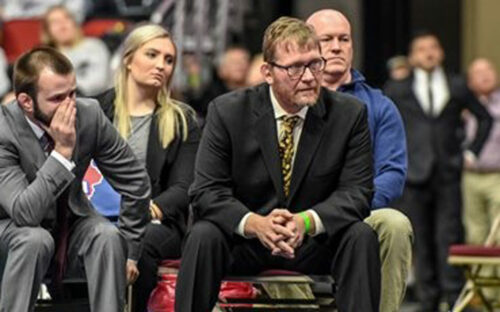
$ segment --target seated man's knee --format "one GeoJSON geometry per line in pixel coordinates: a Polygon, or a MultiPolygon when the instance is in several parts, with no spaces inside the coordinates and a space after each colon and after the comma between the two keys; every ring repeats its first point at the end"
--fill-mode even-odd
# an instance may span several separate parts
{"type": "Polygon", "coordinates": [[[222,230],[213,223],[208,221],[201,220],[194,223],[188,235],[188,240],[192,241],[207,247],[216,245],[221,243],[225,241],[225,238],[222,230]]]}
{"type": "Polygon", "coordinates": [[[40,227],[24,227],[19,230],[22,232],[13,243],[17,246],[11,246],[13,247],[17,247],[21,246],[28,251],[27,255],[33,256],[34,254],[39,255],[50,257],[54,254],[55,250],[55,243],[53,238],[51,234],[46,230],[40,227]]]}
{"type": "Polygon", "coordinates": [[[399,211],[391,208],[386,209],[381,209],[373,211],[371,216],[367,218],[367,222],[377,233],[381,240],[384,239],[396,239],[413,240],[413,231],[411,223],[408,217],[399,211]]]}
{"type": "Polygon", "coordinates": [[[179,231],[172,226],[168,226],[161,224],[149,223],[146,227],[143,240],[143,248],[142,257],[154,258],[155,259],[159,257],[165,257],[171,259],[180,257],[181,246],[183,237],[179,231]]]}
{"type": "Polygon", "coordinates": [[[413,238],[413,229],[410,221],[408,217],[402,213],[396,210],[393,210],[397,212],[398,213],[394,213],[392,218],[390,218],[390,226],[395,229],[394,231],[398,234],[406,237],[410,237],[413,238]]]}
{"type": "Polygon", "coordinates": [[[123,238],[120,233],[119,229],[114,225],[110,223],[104,222],[100,222],[102,223],[97,224],[94,230],[95,230],[96,240],[98,241],[102,244],[116,245],[121,246],[119,245],[123,243],[123,238]]]}
{"type": "Polygon", "coordinates": [[[378,250],[378,239],[376,234],[374,230],[367,224],[363,222],[356,222],[349,226],[344,235],[345,239],[352,242],[356,245],[362,247],[362,246],[371,247],[376,247],[378,250]]]}

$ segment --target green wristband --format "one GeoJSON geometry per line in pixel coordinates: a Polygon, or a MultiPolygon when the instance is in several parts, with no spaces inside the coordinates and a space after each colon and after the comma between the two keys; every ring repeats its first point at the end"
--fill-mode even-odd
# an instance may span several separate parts
{"type": "Polygon", "coordinates": [[[304,220],[305,228],[305,234],[309,234],[311,226],[311,222],[310,218],[306,212],[302,212],[298,215],[304,220]]]}

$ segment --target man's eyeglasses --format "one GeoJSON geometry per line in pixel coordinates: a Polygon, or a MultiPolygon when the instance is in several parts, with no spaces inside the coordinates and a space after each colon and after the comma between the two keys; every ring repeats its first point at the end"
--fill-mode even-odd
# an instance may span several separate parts
{"type": "Polygon", "coordinates": [[[294,64],[287,66],[280,65],[274,62],[267,62],[271,65],[278,68],[286,70],[288,75],[292,79],[299,79],[304,73],[307,67],[314,75],[324,70],[326,64],[326,60],[323,57],[313,60],[307,64],[294,64]]]}

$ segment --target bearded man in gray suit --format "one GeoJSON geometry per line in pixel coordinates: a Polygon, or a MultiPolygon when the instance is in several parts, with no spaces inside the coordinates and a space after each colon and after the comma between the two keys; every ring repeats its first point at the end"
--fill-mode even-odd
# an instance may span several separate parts
{"type": "Polygon", "coordinates": [[[75,99],[76,83],[73,67],[67,58],[51,48],[40,47],[27,52],[19,58],[14,67],[14,85],[16,100],[0,108],[0,255],[6,258],[0,292],[0,311],[29,311],[33,309],[39,287],[47,273],[58,287],[63,277],[74,272],[85,272],[88,283],[91,311],[123,311],[126,284],[134,281],[138,274],[136,262],[140,258],[143,232],[149,217],[150,186],[146,171],[137,160],[131,150],[102,112],[97,102],[89,99],[75,99]],[[105,177],[122,196],[121,211],[117,227],[96,212],[82,191],[82,179],[91,159],[95,160],[105,177]]]}

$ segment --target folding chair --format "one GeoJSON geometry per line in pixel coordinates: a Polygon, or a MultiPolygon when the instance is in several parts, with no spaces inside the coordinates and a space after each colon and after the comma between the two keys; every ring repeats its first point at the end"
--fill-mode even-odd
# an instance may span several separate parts
{"type": "Polygon", "coordinates": [[[500,227],[500,214],[495,219],[485,242],[483,246],[471,245],[453,245],[450,247],[448,261],[452,265],[460,266],[464,268],[467,281],[453,307],[452,312],[459,312],[463,310],[476,295],[479,298],[481,303],[488,311],[492,311],[496,307],[500,307],[500,305],[494,305],[494,303],[487,299],[483,292],[484,288],[500,287],[500,277],[492,276],[487,276],[481,275],[481,269],[485,266],[500,266],[500,246],[495,246],[495,240],[500,227]]]}

